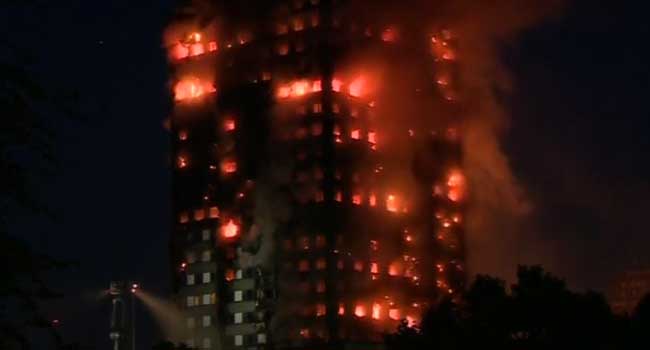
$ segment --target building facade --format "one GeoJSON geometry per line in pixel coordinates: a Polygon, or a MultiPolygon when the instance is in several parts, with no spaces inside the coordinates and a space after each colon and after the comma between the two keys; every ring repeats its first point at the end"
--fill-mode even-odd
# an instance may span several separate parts
{"type": "Polygon", "coordinates": [[[416,325],[423,310],[441,298],[455,296],[465,281],[463,225],[466,188],[458,130],[451,121],[458,108],[452,85],[454,58],[452,33],[445,30],[434,31],[423,41],[421,53],[401,42],[397,27],[367,21],[346,9],[351,1],[278,1],[246,1],[234,3],[214,1],[217,14],[202,13],[203,8],[192,4],[181,8],[171,25],[166,43],[169,50],[174,108],[170,121],[173,148],[173,228],[170,243],[176,300],[185,311],[186,343],[193,347],[226,349],[375,347],[382,342],[382,334],[396,329],[400,322],[416,325]],[[423,129],[400,115],[396,123],[385,122],[387,110],[400,109],[399,100],[384,110],[379,96],[390,88],[379,88],[372,71],[349,69],[362,66],[366,55],[394,62],[413,60],[402,56],[406,49],[431,66],[422,70],[430,84],[422,90],[420,99],[438,101],[437,129],[423,129]]]}

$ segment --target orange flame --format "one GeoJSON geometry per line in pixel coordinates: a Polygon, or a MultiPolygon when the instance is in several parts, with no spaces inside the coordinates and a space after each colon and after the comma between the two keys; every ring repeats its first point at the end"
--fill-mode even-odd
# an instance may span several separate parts
{"type": "Polygon", "coordinates": [[[239,226],[234,222],[235,221],[231,219],[224,225],[222,225],[221,230],[221,234],[223,238],[229,239],[237,237],[239,234],[239,226]]]}
{"type": "Polygon", "coordinates": [[[175,94],[175,100],[179,101],[198,98],[208,93],[212,93],[217,90],[209,83],[203,82],[197,78],[187,78],[182,80],[177,83],[174,90],[175,94]]]}

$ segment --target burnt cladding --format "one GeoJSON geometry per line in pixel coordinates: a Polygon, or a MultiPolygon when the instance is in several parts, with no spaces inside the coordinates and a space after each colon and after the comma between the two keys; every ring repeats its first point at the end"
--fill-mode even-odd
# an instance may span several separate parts
{"type": "Polygon", "coordinates": [[[421,43],[421,50],[401,40],[402,34],[396,26],[380,25],[345,12],[344,1],[266,1],[264,7],[248,6],[259,2],[196,2],[182,7],[164,35],[173,77],[171,82],[175,103],[170,121],[173,149],[173,210],[175,215],[170,243],[175,298],[185,311],[188,338],[179,340],[193,347],[226,349],[328,347],[352,344],[374,346],[381,343],[381,334],[395,329],[403,321],[415,326],[423,310],[444,297],[455,297],[463,287],[465,279],[463,229],[466,183],[461,164],[460,132],[451,120],[459,108],[454,91],[453,35],[448,30],[436,30],[421,43]],[[385,80],[398,79],[401,71],[379,74],[375,62],[385,60],[395,67],[426,63],[420,75],[428,81],[411,99],[400,99],[399,85],[385,80]],[[426,113],[435,105],[434,124],[424,127],[399,112],[426,113]]]}

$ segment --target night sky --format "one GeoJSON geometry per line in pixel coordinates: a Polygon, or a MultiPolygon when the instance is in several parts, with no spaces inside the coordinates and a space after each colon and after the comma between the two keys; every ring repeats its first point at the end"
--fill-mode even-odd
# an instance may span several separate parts
{"type": "MultiPolygon", "coordinates": [[[[168,136],[161,124],[170,111],[165,54],[160,44],[162,28],[171,12],[172,0],[105,1],[58,1],[55,6],[40,5],[38,11],[13,12],[3,25],[10,26],[36,59],[36,66],[48,84],[80,93],[80,109],[87,121],[56,121],[56,129],[60,136],[57,150],[61,165],[54,179],[44,185],[44,199],[61,217],[56,223],[33,217],[18,217],[13,224],[28,236],[37,249],[60,258],[79,261],[80,266],[57,275],[52,284],[67,296],[47,309],[53,318],[61,319],[63,332],[68,341],[77,341],[103,349],[109,349],[107,303],[97,296],[115,278],[137,280],[147,289],[163,296],[169,289],[167,246],[170,217],[170,173],[168,163],[168,136]]],[[[514,172],[524,185],[536,207],[528,222],[530,238],[548,269],[566,279],[573,288],[603,290],[615,273],[637,266],[650,265],[650,239],[647,218],[650,207],[650,168],[648,164],[650,93],[648,5],[641,1],[575,0],[561,18],[546,23],[524,34],[515,44],[504,48],[504,60],[513,72],[514,94],[508,97],[512,125],[504,142],[514,172]]],[[[141,312],[140,344],[150,346],[154,332],[151,320],[141,312]]]]}

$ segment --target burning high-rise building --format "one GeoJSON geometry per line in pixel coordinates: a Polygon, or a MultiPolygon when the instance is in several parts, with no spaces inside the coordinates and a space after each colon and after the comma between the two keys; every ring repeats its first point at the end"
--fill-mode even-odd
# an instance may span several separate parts
{"type": "Polygon", "coordinates": [[[349,1],[322,0],[196,2],[180,9],[167,34],[175,107],[170,123],[173,140],[173,202],[174,220],[171,241],[175,296],[186,312],[187,339],[180,339],[192,347],[232,349],[330,347],[353,344],[374,346],[382,341],[381,334],[396,329],[400,322],[416,325],[424,309],[444,297],[457,295],[465,280],[463,229],[466,181],[461,162],[460,132],[453,119],[459,111],[454,84],[454,37],[450,31],[434,28],[426,37],[406,39],[408,30],[359,15],[349,1]],[[405,73],[416,71],[417,80],[405,73]]]}

